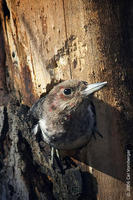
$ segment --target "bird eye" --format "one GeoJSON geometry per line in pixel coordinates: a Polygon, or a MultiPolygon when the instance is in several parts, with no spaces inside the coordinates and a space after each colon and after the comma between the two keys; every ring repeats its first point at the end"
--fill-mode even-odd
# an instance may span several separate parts
{"type": "Polygon", "coordinates": [[[71,93],[71,89],[69,88],[65,89],[64,90],[64,94],[66,95],[70,95],[71,93]]]}

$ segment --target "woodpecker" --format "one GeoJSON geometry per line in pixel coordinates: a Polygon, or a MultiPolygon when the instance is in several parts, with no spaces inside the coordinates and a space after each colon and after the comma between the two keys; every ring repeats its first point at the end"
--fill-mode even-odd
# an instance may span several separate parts
{"type": "Polygon", "coordinates": [[[50,145],[52,149],[63,150],[71,150],[80,148],[88,143],[90,137],[96,133],[100,134],[97,129],[95,108],[91,100],[90,95],[99,90],[108,83],[105,82],[90,84],[84,81],[72,80],[67,80],[60,83],[53,88],[46,96],[41,98],[30,108],[29,115],[35,119],[36,123],[32,128],[32,132],[35,136],[40,129],[43,141],[50,145]]]}

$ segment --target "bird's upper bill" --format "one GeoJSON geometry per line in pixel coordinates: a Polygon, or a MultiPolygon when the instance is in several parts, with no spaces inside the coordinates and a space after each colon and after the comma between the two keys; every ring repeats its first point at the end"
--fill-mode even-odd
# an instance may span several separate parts
{"type": "Polygon", "coordinates": [[[101,83],[88,84],[86,88],[86,90],[85,88],[82,92],[83,95],[87,96],[99,90],[107,84],[107,82],[99,82],[101,83]]]}

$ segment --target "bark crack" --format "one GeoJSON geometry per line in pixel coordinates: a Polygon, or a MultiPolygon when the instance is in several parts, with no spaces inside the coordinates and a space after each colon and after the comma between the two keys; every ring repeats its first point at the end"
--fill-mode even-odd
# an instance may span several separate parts
{"type": "Polygon", "coordinates": [[[4,142],[2,141],[4,141],[9,130],[9,125],[8,118],[7,107],[4,107],[3,113],[4,117],[2,130],[1,130],[0,145],[0,151],[2,154],[4,158],[5,151],[4,150],[4,142]]]}
{"type": "MultiPolygon", "coordinates": [[[[68,37],[68,33],[67,35],[68,32],[67,29],[66,18],[65,7],[64,0],[62,0],[63,7],[64,19],[65,29],[66,41],[68,37]]],[[[72,74],[71,63],[70,65],[71,61],[70,63],[70,57],[68,60],[69,64],[70,76],[71,80],[72,78],[72,74]]],[[[68,49],[68,55],[70,55],[69,48],[68,49]]]]}
{"type": "Polygon", "coordinates": [[[10,12],[8,8],[6,0],[3,0],[2,3],[2,7],[4,15],[4,18],[8,17],[6,18],[10,19],[10,12]]]}

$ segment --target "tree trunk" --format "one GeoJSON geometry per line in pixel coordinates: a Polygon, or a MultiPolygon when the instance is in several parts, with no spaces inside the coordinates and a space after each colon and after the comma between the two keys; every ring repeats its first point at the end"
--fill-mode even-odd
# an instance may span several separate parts
{"type": "Polygon", "coordinates": [[[132,137],[133,127],[132,122],[133,116],[132,95],[133,72],[132,63],[133,39],[132,30],[133,4],[131,1],[81,0],[53,0],[37,1],[1,0],[0,3],[0,200],[18,199],[23,200],[59,199],[104,200],[121,200],[132,199],[132,173],[133,135],[132,137]],[[27,116],[27,112],[29,108],[41,95],[49,90],[57,83],[61,80],[65,80],[69,79],[76,79],[88,81],[89,83],[108,81],[108,86],[94,95],[94,103],[96,107],[97,115],[98,127],[104,138],[92,139],[87,146],[78,151],[78,154],[74,154],[72,159],[78,166],[66,170],[65,174],[61,175],[58,171],[53,171],[49,164],[50,150],[48,146],[42,142],[40,138],[36,139],[31,135],[27,116]]]}

